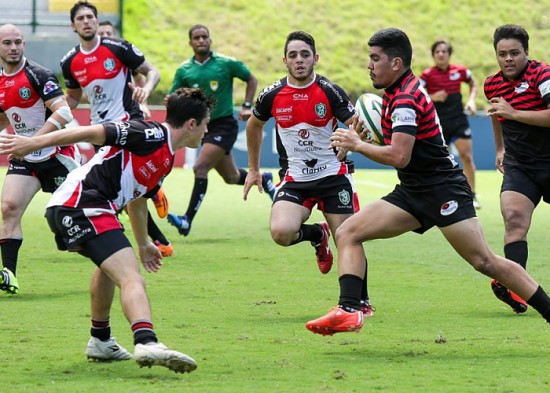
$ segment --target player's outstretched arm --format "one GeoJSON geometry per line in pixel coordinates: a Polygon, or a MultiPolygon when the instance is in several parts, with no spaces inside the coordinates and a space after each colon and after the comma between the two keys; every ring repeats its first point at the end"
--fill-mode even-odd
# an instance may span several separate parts
{"type": "Polygon", "coordinates": [[[0,154],[12,154],[18,156],[24,156],[45,147],[67,145],[79,142],[87,142],[98,145],[103,145],[106,138],[105,129],[103,125],[92,125],[60,130],[48,133],[43,135],[32,137],[28,137],[17,135],[0,135],[0,154]]]}

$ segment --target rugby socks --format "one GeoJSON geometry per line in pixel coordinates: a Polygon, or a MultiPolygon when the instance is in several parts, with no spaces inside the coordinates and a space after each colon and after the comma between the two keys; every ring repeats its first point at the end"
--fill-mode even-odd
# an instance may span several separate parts
{"type": "Polygon", "coordinates": [[[5,238],[7,239],[1,239],[0,242],[1,255],[3,266],[8,269],[16,276],[16,269],[19,249],[20,249],[23,239],[5,238]]]}
{"type": "Polygon", "coordinates": [[[159,342],[154,331],[152,322],[145,320],[140,320],[132,323],[131,328],[133,333],[134,339],[134,345],[141,344],[146,344],[150,342],[159,342]]]}
{"type": "Polygon", "coordinates": [[[248,173],[247,171],[241,168],[239,168],[239,179],[236,184],[240,185],[244,185],[245,184],[245,180],[248,173]]]}
{"type": "Polygon", "coordinates": [[[338,304],[343,309],[348,312],[352,312],[360,310],[360,295],[362,291],[363,283],[363,279],[355,275],[348,274],[344,274],[339,278],[340,292],[340,296],[338,304]]]}
{"type": "Polygon", "coordinates": [[[208,179],[204,178],[195,178],[194,186],[192,192],[191,198],[189,204],[186,214],[185,213],[190,224],[198,211],[206,193],[208,184],[208,179]]]}
{"type": "Polygon", "coordinates": [[[298,238],[291,242],[290,245],[294,245],[303,241],[309,241],[315,244],[319,244],[321,241],[324,235],[322,227],[318,224],[302,224],[298,232],[298,238]]]}
{"type": "Polygon", "coordinates": [[[362,287],[361,296],[361,300],[368,300],[369,298],[367,281],[368,267],[368,262],[366,256],[365,257],[365,274],[363,280],[364,285],[362,287]]]}
{"type": "Polygon", "coordinates": [[[504,253],[506,258],[511,260],[517,263],[526,269],[526,267],[528,256],[528,245],[526,241],[518,241],[509,243],[504,246],[504,253]]]}
{"type": "Polygon", "coordinates": [[[539,286],[536,291],[527,302],[531,306],[540,313],[545,320],[550,324],[550,298],[547,294],[542,288],[543,287],[539,286]]]}
{"type": "Polygon", "coordinates": [[[166,245],[170,244],[169,243],[169,242],[161,231],[160,229],[154,221],[149,211],[148,212],[147,223],[147,227],[148,233],[150,237],[153,241],[158,240],[161,244],[166,245]]]}
{"type": "Polygon", "coordinates": [[[111,330],[110,326],[109,319],[105,320],[97,320],[91,319],[91,323],[92,325],[90,333],[92,337],[94,337],[102,341],[108,341],[111,336],[111,330]]]}

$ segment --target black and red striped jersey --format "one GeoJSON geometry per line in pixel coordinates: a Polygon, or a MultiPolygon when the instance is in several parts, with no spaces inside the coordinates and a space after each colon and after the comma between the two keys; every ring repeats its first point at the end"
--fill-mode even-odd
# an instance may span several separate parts
{"type": "Polygon", "coordinates": [[[391,144],[392,135],[396,132],[404,132],[414,136],[415,140],[409,164],[404,168],[397,168],[398,176],[402,185],[411,188],[423,188],[441,185],[452,179],[465,179],[464,175],[445,144],[438,116],[434,105],[426,91],[421,85],[419,79],[409,70],[393,85],[385,89],[382,108],[382,128],[386,145],[391,144]]]}
{"type": "Polygon", "coordinates": [[[126,41],[114,38],[100,37],[96,46],[91,51],[84,51],[79,44],[66,54],[61,61],[61,65],[67,88],[74,89],[81,88],[87,96],[91,107],[91,123],[95,124],[132,119],[143,119],[143,114],[138,103],[132,99],[132,92],[128,85],[132,80],[132,71],[138,68],[145,60],[143,54],[132,44],[126,41]]]}
{"type": "Polygon", "coordinates": [[[273,116],[276,126],[276,138],[280,164],[285,176],[286,181],[294,181],[300,182],[316,180],[330,175],[348,174],[348,166],[343,162],[338,161],[334,150],[329,148],[331,135],[338,126],[338,121],[345,122],[354,115],[355,109],[348,96],[343,89],[323,76],[316,74],[311,83],[305,86],[296,86],[289,84],[286,77],[279,80],[262,90],[253,108],[254,115],[260,120],[266,121],[273,116]]]}
{"type": "MultiPolygon", "coordinates": [[[[51,71],[36,63],[24,58],[21,67],[10,75],[3,70],[0,73],[0,113],[5,113],[15,133],[26,136],[33,136],[43,127],[45,122],[51,115],[51,111],[46,107],[45,102],[56,97],[63,96],[63,92],[56,77],[51,71]]],[[[44,161],[57,153],[60,149],[56,147],[49,147],[37,151],[25,156],[25,160],[32,162],[44,161]]]]}
{"type": "MultiPolygon", "coordinates": [[[[484,92],[488,100],[497,97],[501,97],[517,110],[530,111],[537,111],[548,109],[550,102],[550,66],[539,61],[529,60],[525,69],[512,81],[504,77],[502,71],[487,77],[484,83],[484,92]]],[[[521,165],[530,168],[550,168],[550,128],[530,125],[513,120],[498,118],[502,127],[505,150],[504,164],[521,165]]]]}
{"type": "Polygon", "coordinates": [[[422,84],[430,95],[442,90],[448,94],[447,99],[443,102],[434,102],[439,118],[443,121],[450,120],[464,115],[461,90],[461,83],[470,83],[472,75],[471,71],[467,68],[463,66],[454,64],[450,64],[445,70],[434,66],[423,71],[419,78],[422,84]]]}
{"type": "Polygon", "coordinates": [[[85,164],[69,173],[66,180],[57,190],[49,201],[48,206],[64,206],[89,210],[91,214],[97,214],[98,210],[114,214],[130,202],[144,196],[149,197],[156,193],[163,180],[170,172],[173,165],[175,153],[171,144],[169,129],[158,122],[139,120],[131,120],[105,124],[106,138],[104,146],[85,164]]]}

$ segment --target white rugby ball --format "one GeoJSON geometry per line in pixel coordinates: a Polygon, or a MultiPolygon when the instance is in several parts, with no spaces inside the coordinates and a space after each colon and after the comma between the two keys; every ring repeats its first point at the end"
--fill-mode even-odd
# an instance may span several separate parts
{"type": "Polygon", "coordinates": [[[363,94],[357,99],[355,107],[356,113],[359,115],[359,119],[363,121],[363,126],[368,129],[367,137],[375,144],[380,145],[384,145],[384,139],[381,125],[382,107],[382,98],[376,94],[368,93],[363,94]]]}

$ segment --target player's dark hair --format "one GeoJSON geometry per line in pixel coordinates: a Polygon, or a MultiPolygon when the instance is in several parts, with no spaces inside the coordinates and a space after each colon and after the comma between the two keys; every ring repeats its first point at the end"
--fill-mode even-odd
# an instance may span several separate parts
{"type": "Polygon", "coordinates": [[[301,31],[295,31],[288,34],[285,44],[284,49],[284,56],[286,57],[288,45],[290,41],[294,41],[297,40],[302,41],[309,45],[313,53],[313,55],[316,55],[316,50],[315,41],[313,37],[309,34],[305,32],[301,31]]]}
{"type": "Polygon", "coordinates": [[[166,122],[176,128],[182,127],[186,121],[193,118],[199,123],[200,123],[206,118],[212,107],[212,100],[204,94],[200,88],[179,88],[169,95],[166,106],[167,108],[166,122]]]}
{"type": "Polygon", "coordinates": [[[196,30],[200,29],[204,29],[206,30],[209,37],[210,37],[210,33],[208,28],[204,25],[200,24],[197,24],[193,26],[189,29],[189,31],[188,33],[190,41],[192,37],[192,33],[196,30]]]}
{"type": "Polygon", "coordinates": [[[70,15],[71,21],[73,24],[76,16],[76,13],[82,8],[89,8],[93,13],[96,18],[98,14],[97,7],[87,1],[78,1],[78,2],[74,4],[72,8],[70,10],[70,15]]]}
{"type": "Polygon", "coordinates": [[[450,42],[445,40],[440,40],[436,41],[432,44],[431,49],[432,57],[434,56],[436,48],[440,45],[442,44],[446,45],[449,56],[451,56],[453,51],[453,48],[450,42]]]}
{"type": "Polygon", "coordinates": [[[522,27],[518,25],[511,24],[507,24],[499,27],[495,30],[493,38],[493,44],[495,51],[497,45],[500,40],[505,39],[515,39],[519,41],[522,45],[525,51],[528,52],[529,46],[529,35],[526,30],[522,27]]]}
{"type": "Polygon", "coordinates": [[[100,21],[99,24],[99,26],[110,26],[114,28],[114,24],[113,26],[112,22],[108,21],[100,21]]]}
{"type": "Polygon", "coordinates": [[[405,67],[410,68],[412,57],[412,46],[408,37],[403,31],[395,28],[388,28],[377,31],[369,40],[367,44],[371,47],[380,47],[390,60],[394,58],[401,58],[405,67]]]}

